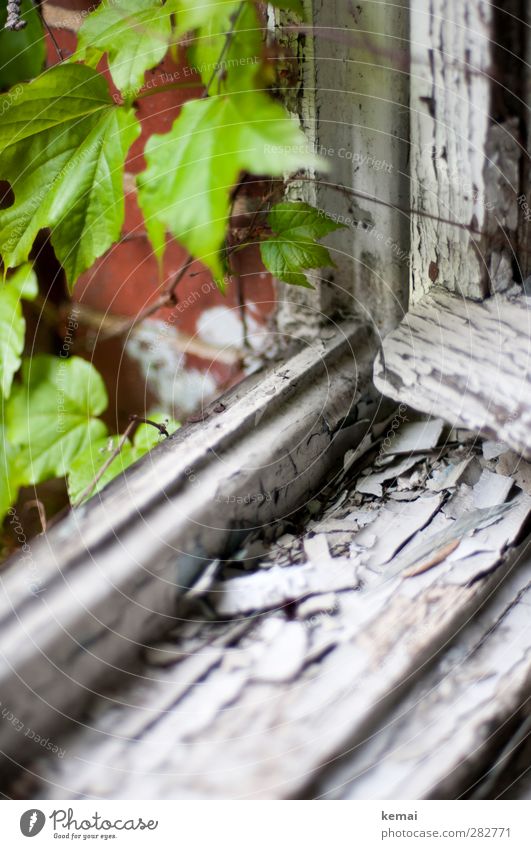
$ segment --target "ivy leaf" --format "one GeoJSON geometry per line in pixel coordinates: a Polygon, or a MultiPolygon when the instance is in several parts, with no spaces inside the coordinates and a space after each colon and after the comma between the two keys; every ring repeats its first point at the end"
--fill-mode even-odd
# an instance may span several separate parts
{"type": "Polygon", "coordinates": [[[105,52],[108,56],[109,69],[115,85],[128,98],[134,97],[143,85],[145,71],[156,66],[165,56],[171,36],[171,6],[164,5],[158,0],[114,0],[113,4],[103,3],[86,18],[79,32],[78,48],[75,55],[77,59],[88,60],[90,64],[97,64],[105,52]]]}
{"type": "Polygon", "coordinates": [[[305,203],[297,202],[282,202],[272,208],[268,217],[268,223],[274,235],[261,243],[260,248],[263,263],[276,279],[295,285],[312,288],[305,275],[303,270],[320,268],[334,265],[327,248],[319,244],[315,240],[345,226],[335,221],[322,210],[318,210],[305,203]]]}
{"type": "Polygon", "coordinates": [[[304,135],[283,106],[264,92],[253,92],[186,102],[168,135],[152,135],[146,146],[147,169],[138,177],[139,201],[155,251],[160,255],[163,248],[160,237],[162,226],[180,241],[194,257],[210,268],[220,287],[224,272],[224,263],[221,254],[228,223],[231,191],[243,171],[274,176],[322,162],[309,149],[304,135]]]}
{"type": "MultiPolygon", "coordinates": [[[[123,173],[125,154],[141,130],[131,109],[113,105],[105,78],[81,64],[57,65],[30,83],[21,86],[22,92],[6,111],[0,124],[0,178],[10,182],[15,195],[14,205],[0,211],[0,251],[5,267],[15,267],[26,261],[36,236],[41,228],[52,227],[52,244],[71,284],[119,238],[124,216],[123,173]]],[[[0,114],[6,98],[8,94],[0,97],[0,114]]]]}
{"type": "Polygon", "coordinates": [[[174,11],[176,18],[176,34],[181,35],[212,23],[217,27],[217,22],[225,20],[236,13],[240,4],[239,0],[203,0],[168,0],[167,5],[174,11]]]}
{"type": "Polygon", "coordinates": [[[38,283],[37,276],[31,263],[27,263],[17,268],[8,278],[8,283],[9,287],[17,292],[19,297],[30,301],[34,300],[38,293],[38,283]]]}
{"type": "Polygon", "coordinates": [[[214,15],[197,31],[195,40],[188,53],[193,65],[200,74],[205,87],[212,81],[210,94],[251,90],[261,69],[260,59],[263,46],[263,32],[256,8],[253,4],[247,3],[239,12],[239,3],[224,5],[221,13],[214,15]],[[229,39],[226,37],[229,32],[233,33],[229,39]]]}
{"type": "Polygon", "coordinates": [[[16,501],[21,483],[19,473],[17,461],[17,453],[13,447],[8,441],[5,428],[2,422],[0,422],[0,522],[3,520],[12,504],[16,501]]]}
{"type": "MultiPolygon", "coordinates": [[[[85,449],[73,462],[69,471],[67,483],[69,496],[71,503],[76,503],[80,498],[116,449],[123,436],[116,435],[112,437],[104,437],[90,443],[85,449]]],[[[133,442],[126,441],[117,456],[110,464],[87,498],[101,491],[103,487],[126,469],[160,442],[162,436],[155,427],[142,423],[137,429],[133,442]]],[[[162,414],[150,414],[150,418],[158,423],[165,424],[170,433],[175,430],[181,425],[173,419],[169,419],[162,414]]]]}
{"type": "Polygon", "coordinates": [[[4,283],[0,285],[0,393],[5,398],[9,398],[13,379],[21,364],[21,356],[24,348],[25,330],[25,321],[22,311],[21,298],[32,299],[37,295],[37,279],[31,265],[24,265],[4,283]]]}
{"type": "MultiPolygon", "coordinates": [[[[116,449],[122,437],[118,435],[110,437],[102,437],[91,441],[77,457],[72,462],[68,473],[67,484],[69,499],[72,504],[77,502],[116,449]]],[[[134,448],[130,442],[126,442],[119,453],[108,467],[90,493],[86,498],[99,492],[108,483],[132,464],[137,458],[134,448]]]]}
{"type": "Polygon", "coordinates": [[[105,424],[96,417],[104,411],[108,403],[106,391],[101,377],[91,364],[77,357],[66,359],[45,355],[23,361],[22,384],[14,387],[7,409],[8,438],[15,445],[19,447],[22,483],[35,484],[53,477],[63,476],[67,472],[75,458],[90,444],[106,434],[105,424]]]}
{"type": "Polygon", "coordinates": [[[293,238],[299,238],[316,239],[321,238],[338,229],[344,229],[346,225],[339,223],[323,210],[317,209],[306,203],[297,201],[283,201],[272,207],[268,215],[268,223],[272,231],[279,235],[288,235],[293,238]]]}
{"type": "MultiPolygon", "coordinates": [[[[150,425],[144,423],[139,425],[134,437],[134,446],[141,456],[145,453],[150,450],[161,441],[161,434],[157,429],[150,425]]],[[[150,412],[149,419],[159,424],[164,424],[169,434],[175,432],[181,425],[178,421],[159,412],[150,412]]]]}
{"type": "Polygon", "coordinates": [[[19,82],[31,79],[39,74],[44,67],[46,52],[44,33],[40,15],[36,4],[30,0],[22,0],[21,7],[21,18],[26,21],[26,28],[15,32],[4,30],[7,14],[6,4],[2,3],[0,9],[0,55],[1,59],[0,74],[0,89],[6,89],[19,82]]]}

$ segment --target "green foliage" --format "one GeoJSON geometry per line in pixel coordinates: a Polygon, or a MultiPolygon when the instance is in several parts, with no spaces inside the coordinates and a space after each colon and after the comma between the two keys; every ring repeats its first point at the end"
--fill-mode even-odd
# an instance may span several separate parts
{"type": "Polygon", "coordinates": [[[17,461],[17,451],[8,441],[4,425],[0,421],[0,522],[4,518],[11,506],[16,500],[21,482],[17,461]]]}
{"type": "Polygon", "coordinates": [[[224,4],[217,14],[213,14],[205,24],[198,29],[196,39],[188,52],[193,65],[198,70],[205,86],[210,86],[209,93],[214,94],[251,90],[256,87],[257,79],[261,69],[260,60],[263,50],[263,36],[262,27],[255,7],[251,4],[224,4]],[[227,40],[227,34],[233,26],[233,35],[227,40]]]}
{"type": "MultiPolygon", "coordinates": [[[[18,32],[12,32],[4,29],[7,16],[6,3],[0,3],[0,91],[21,82],[31,79],[39,74],[44,66],[46,51],[43,27],[36,4],[31,0],[22,0],[21,9],[21,18],[26,21],[26,27],[18,32]]],[[[0,109],[0,117],[4,114],[0,109]]]]}
{"type": "Polygon", "coordinates": [[[327,248],[317,243],[316,239],[322,238],[329,233],[345,226],[335,221],[322,211],[300,202],[281,202],[271,209],[268,220],[273,236],[261,243],[260,247],[263,264],[278,279],[296,285],[312,288],[302,270],[321,268],[334,265],[327,248]]]}
{"type": "Polygon", "coordinates": [[[91,364],[78,357],[67,359],[44,355],[23,361],[21,384],[14,386],[7,410],[8,439],[19,449],[21,481],[25,484],[36,484],[50,478],[65,475],[74,459],[89,444],[106,434],[106,426],[97,417],[106,409],[108,401],[104,384],[101,377],[91,364]]]}
{"type": "Polygon", "coordinates": [[[24,348],[25,328],[25,322],[22,312],[21,298],[32,300],[37,294],[37,280],[31,265],[23,265],[7,281],[0,285],[0,390],[5,399],[9,397],[13,378],[21,364],[21,356],[24,348]]]}
{"type": "MultiPolygon", "coordinates": [[[[124,216],[123,171],[126,152],[139,133],[139,125],[131,109],[114,105],[103,77],[84,65],[65,65],[55,67],[22,88],[22,92],[6,112],[0,125],[0,179],[11,181],[16,203],[0,212],[0,252],[5,267],[15,267],[26,261],[39,229],[52,227],[52,245],[71,283],[118,239],[124,216]]],[[[10,95],[4,95],[0,100],[0,113],[3,100],[10,95]]]]}
{"type": "Polygon", "coordinates": [[[198,29],[204,26],[208,26],[211,21],[217,27],[217,22],[224,20],[236,13],[241,4],[238,0],[202,0],[168,0],[168,4],[175,13],[176,23],[176,34],[181,35],[198,29]]]}
{"type": "MultiPolygon", "coordinates": [[[[0,87],[15,86],[0,97],[0,179],[9,183],[15,200],[10,206],[5,196],[0,213],[0,255],[4,276],[0,288],[0,519],[15,500],[20,486],[37,484],[53,477],[66,476],[72,502],[101,489],[107,482],[154,446],[161,436],[155,427],[140,425],[133,440],[110,435],[99,417],[108,404],[104,382],[90,363],[76,357],[63,359],[43,354],[23,361],[25,325],[21,302],[37,296],[37,280],[28,259],[40,230],[49,229],[53,249],[65,272],[69,287],[120,238],[124,217],[123,179],[126,156],[140,133],[136,97],[156,93],[156,87],[141,92],[147,70],[153,69],[185,37],[188,59],[204,81],[204,97],[187,102],[169,132],[149,138],[145,147],[146,169],[138,176],[139,202],[155,254],[161,261],[168,234],[179,240],[193,258],[203,261],[222,288],[228,272],[231,211],[236,187],[245,174],[283,178],[300,169],[322,164],[309,149],[297,122],[267,88],[275,82],[271,43],[265,48],[259,6],[251,0],[118,0],[102,3],[84,20],[74,57],[42,73],[45,49],[41,20],[31,0],[21,0],[28,26],[17,34],[0,30],[0,87]],[[117,105],[105,77],[96,70],[104,56],[125,104],[117,105]],[[92,491],[89,487],[104,469],[92,491]]],[[[261,246],[264,263],[278,279],[308,286],[303,270],[332,264],[327,249],[315,241],[339,226],[305,204],[283,203],[271,209],[267,220],[271,232],[261,246]]],[[[303,16],[302,0],[275,0],[273,4],[303,16]]],[[[0,10],[0,27],[5,19],[5,6],[0,10]]]]}
{"type": "Polygon", "coordinates": [[[171,36],[171,6],[149,0],[116,0],[111,4],[104,2],[85,20],[80,30],[78,46],[75,58],[84,60],[94,68],[105,52],[108,56],[109,68],[115,85],[127,97],[134,97],[143,85],[145,71],[156,66],[165,56],[171,36]]]}
{"type": "Polygon", "coordinates": [[[285,172],[316,164],[318,160],[308,149],[303,134],[282,105],[263,92],[254,92],[192,101],[185,104],[179,117],[168,134],[151,136],[146,146],[147,169],[138,178],[140,203],[155,250],[160,255],[164,247],[163,233],[166,229],[187,247],[189,252],[211,269],[217,281],[221,282],[226,270],[222,252],[231,206],[231,192],[241,172],[279,176],[285,172]]]}
{"type": "MultiPolygon", "coordinates": [[[[104,437],[90,443],[71,465],[67,479],[69,497],[72,504],[76,503],[87,490],[105,464],[117,449],[122,438],[119,434],[111,437],[104,437]]],[[[91,491],[90,496],[98,492],[118,474],[122,472],[150,450],[163,438],[157,429],[147,424],[141,424],[138,429],[132,442],[127,440],[120,450],[119,454],[115,457],[91,491]]],[[[151,419],[159,423],[164,423],[170,433],[180,427],[177,421],[165,418],[162,414],[152,414],[151,419]]]]}
{"type": "MultiPolygon", "coordinates": [[[[78,502],[104,465],[116,450],[121,439],[119,435],[110,437],[106,436],[93,441],[81,452],[71,465],[67,479],[69,499],[72,504],[78,502]]],[[[132,464],[137,458],[134,446],[127,441],[122,447],[119,453],[113,460],[92,490],[90,495],[96,494],[108,483],[132,464]]]]}
{"type": "MultiPolygon", "coordinates": [[[[14,205],[0,211],[0,253],[5,267],[13,268],[26,261],[39,229],[50,228],[53,247],[71,285],[119,238],[124,215],[123,174],[125,155],[140,131],[133,108],[114,104],[104,78],[92,68],[107,53],[112,79],[129,100],[138,94],[146,70],[157,65],[177,36],[192,32],[190,59],[197,65],[211,97],[188,102],[168,134],[149,138],[146,148],[147,169],[139,176],[139,198],[155,253],[162,258],[167,232],[180,240],[194,257],[206,263],[221,286],[226,270],[224,247],[230,217],[232,192],[243,172],[280,177],[289,172],[318,164],[317,158],[307,150],[303,134],[285,108],[263,89],[262,32],[255,3],[220,0],[198,4],[185,0],[118,0],[102,4],[87,17],[81,29],[76,57],[87,64],[66,63],[53,68],[20,89],[16,99],[9,93],[0,98],[0,111],[5,113],[0,130],[0,178],[10,182],[15,195],[14,205]]],[[[324,249],[305,247],[303,262],[320,262],[324,249]]],[[[297,1],[278,4],[300,13],[303,9],[297,1]]]]}

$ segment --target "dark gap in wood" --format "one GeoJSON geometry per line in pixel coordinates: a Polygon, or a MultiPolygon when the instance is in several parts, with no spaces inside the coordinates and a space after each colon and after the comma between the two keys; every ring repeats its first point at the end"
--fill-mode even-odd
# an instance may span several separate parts
{"type": "Polygon", "coordinates": [[[519,283],[523,282],[531,270],[529,260],[529,223],[526,219],[530,214],[525,203],[529,204],[528,190],[530,173],[529,158],[523,151],[529,150],[529,117],[526,102],[528,97],[529,71],[526,62],[529,33],[525,25],[528,0],[507,0],[504,5],[493,5],[494,38],[492,47],[495,83],[492,87],[491,115],[493,122],[501,124],[516,118],[518,122],[518,141],[523,149],[519,158],[519,176],[517,189],[518,217],[518,228],[514,243],[514,254],[512,260],[514,279],[519,283]]]}

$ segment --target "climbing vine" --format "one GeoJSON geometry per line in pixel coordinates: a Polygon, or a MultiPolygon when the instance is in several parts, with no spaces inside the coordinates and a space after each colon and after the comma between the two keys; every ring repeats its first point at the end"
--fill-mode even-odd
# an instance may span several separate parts
{"type": "MultiPolygon", "coordinates": [[[[104,0],[83,20],[74,55],[45,71],[41,18],[31,0],[10,1],[0,17],[0,51],[8,58],[0,75],[0,179],[9,187],[0,203],[0,256],[4,273],[0,291],[0,385],[2,404],[1,518],[17,498],[18,488],[65,475],[72,503],[78,504],[154,445],[164,428],[177,428],[177,422],[137,422],[125,434],[110,436],[100,417],[108,403],[104,382],[92,365],[79,357],[42,355],[23,358],[25,325],[21,302],[37,297],[37,283],[31,257],[38,233],[46,228],[70,292],[80,275],[120,239],[124,220],[124,165],[131,146],[140,135],[139,102],[159,90],[145,87],[145,73],[158,65],[168,52],[186,51],[188,63],[202,79],[202,95],[186,102],[168,133],[151,135],[145,146],[146,167],[137,177],[138,201],[153,252],[161,264],[169,237],[177,239],[189,254],[175,277],[165,287],[158,305],[175,301],[177,285],[194,259],[204,263],[222,292],[230,281],[232,255],[249,241],[260,242],[262,262],[278,280],[309,287],[305,271],[333,264],[327,249],[316,241],[339,225],[305,203],[268,198],[255,212],[244,238],[234,239],[230,226],[233,205],[245,174],[266,177],[281,184],[289,175],[321,165],[293,117],[275,94],[277,84],[275,46],[264,29],[261,6],[251,0],[104,0]],[[100,66],[106,60],[117,93],[113,94],[100,66]]],[[[301,0],[279,0],[274,4],[302,17],[301,0]]],[[[187,85],[179,80],[165,87],[187,85]]]]}

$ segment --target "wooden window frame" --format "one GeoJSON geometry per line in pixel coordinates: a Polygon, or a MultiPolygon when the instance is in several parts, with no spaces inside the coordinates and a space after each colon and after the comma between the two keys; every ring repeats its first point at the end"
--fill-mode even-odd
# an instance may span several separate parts
{"type": "MultiPolygon", "coordinates": [[[[231,550],[252,527],[279,524],[333,473],[347,448],[360,444],[369,423],[384,415],[385,403],[371,381],[374,365],[377,388],[393,398],[505,440],[517,449],[528,451],[521,410],[485,389],[484,416],[470,417],[467,407],[452,415],[455,368],[440,371],[449,347],[437,342],[448,331],[443,326],[464,302],[470,344],[468,377],[475,380],[485,367],[479,352],[489,328],[489,308],[511,321],[513,306],[503,294],[484,305],[466,299],[488,295],[484,271],[502,266],[501,246],[480,242],[489,260],[477,264],[476,226],[490,228],[484,200],[501,187],[497,176],[478,166],[483,217],[478,220],[477,197],[451,225],[425,201],[428,179],[420,152],[435,117],[423,70],[434,49],[434,31],[424,29],[408,75],[409,3],[380,4],[363,1],[356,5],[360,56],[341,65],[341,84],[330,98],[338,65],[337,40],[351,6],[338,1],[308,5],[311,31],[291,29],[289,39],[305,54],[302,119],[314,145],[337,149],[335,178],[296,185],[293,191],[331,213],[356,222],[330,239],[338,265],[333,278],[317,280],[315,292],[282,288],[277,316],[278,332],[303,344],[297,354],[251,378],[204,410],[203,420],[190,423],[80,509],[75,511],[19,556],[1,576],[0,627],[2,654],[0,681],[14,715],[37,733],[46,734],[66,716],[77,717],[96,686],[120,676],[137,655],[141,644],[172,626],[177,602],[211,562],[231,550]],[[346,109],[356,113],[356,150],[360,158],[389,162],[390,170],[363,168],[356,171],[351,198],[336,189],[352,182],[352,162],[337,153],[353,141],[351,126],[336,120],[346,109]],[[452,237],[461,233],[459,269],[450,254],[433,259],[424,245],[452,237]],[[391,96],[371,112],[370,73],[388,84],[391,96]],[[414,336],[413,325],[424,320],[429,324],[422,348],[404,349],[414,336]],[[429,382],[421,368],[429,360],[440,369],[429,382]],[[402,45],[397,57],[387,44],[392,37],[402,45]],[[409,193],[409,143],[414,182],[409,193]],[[411,123],[406,119],[411,78],[411,123]],[[387,33],[375,44],[370,32],[387,33]],[[502,412],[489,418],[494,401],[502,412]],[[406,251],[411,261],[404,266],[400,252],[406,251]],[[442,295],[431,287],[446,282],[442,295]],[[416,209],[409,231],[409,207],[416,209]],[[462,265],[471,270],[463,283],[462,265]],[[372,57],[369,69],[363,50],[372,57]]],[[[462,603],[425,651],[440,651],[459,618],[467,618],[500,585],[499,577],[464,594],[462,603]]],[[[0,724],[0,748],[8,760],[19,761],[21,743],[15,729],[6,722],[0,724]]],[[[498,134],[482,128],[482,157],[498,134]]],[[[525,232],[520,216],[511,232],[521,247],[525,232]]],[[[430,21],[436,19],[443,0],[429,0],[430,21]]],[[[411,21],[424,13],[419,0],[411,0],[411,21]]],[[[491,86],[482,58],[478,86],[491,86]]],[[[441,191],[445,206],[452,202],[450,180],[441,191]]],[[[507,353],[514,339],[509,333],[498,346],[507,353]]],[[[507,155],[508,168],[514,168],[514,145],[507,155]]],[[[513,222],[512,200],[503,214],[513,222]]],[[[524,326],[518,337],[522,343],[530,336],[524,326]]],[[[464,85],[473,86],[463,65],[464,85]]],[[[476,0],[477,13],[489,4],[476,0]]],[[[509,364],[500,360],[501,375],[509,364]]]]}

